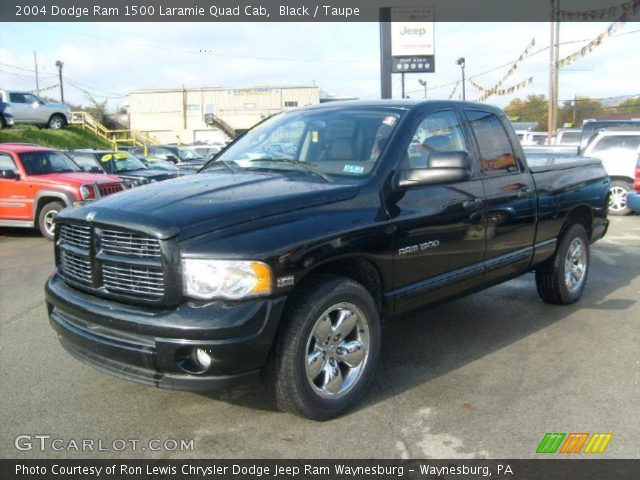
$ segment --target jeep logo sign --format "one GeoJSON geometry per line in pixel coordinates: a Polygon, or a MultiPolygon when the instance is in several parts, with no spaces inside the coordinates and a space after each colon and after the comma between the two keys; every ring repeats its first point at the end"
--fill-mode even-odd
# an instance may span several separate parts
{"type": "Polygon", "coordinates": [[[434,20],[433,7],[391,7],[391,53],[392,57],[422,57],[434,55],[434,20]]]}

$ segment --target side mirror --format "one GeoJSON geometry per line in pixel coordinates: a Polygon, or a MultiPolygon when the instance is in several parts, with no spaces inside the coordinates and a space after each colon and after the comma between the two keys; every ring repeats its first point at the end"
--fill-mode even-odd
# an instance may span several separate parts
{"type": "Polygon", "coordinates": [[[93,173],[103,173],[103,171],[100,167],[96,166],[95,166],[88,168],[88,172],[93,173]]]}
{"type": "Polygon", "coordinates": [[[0,178],[7,179],[11,179],[18,180],[20,177],[19,173],[13,170],[0,170],[0,178]]]}
{"type": "Polygon", "coordinates": [[[471,161],[467,152],[463,151],[454,151],[450,152],[435,152],[430,154],[427,163],[427,168],[405,169],[398,172],[397,177],[397,185],[399,189],[408,189],[423,186],[463,182],[467,180],[471,177],[471,161]]]}
{"type": "Polygon", "coordinates": [[[177,157],[173,155],[167,155],[166,160],[170,161],[174,163],[178,163],[179,161],[177,157]]]}

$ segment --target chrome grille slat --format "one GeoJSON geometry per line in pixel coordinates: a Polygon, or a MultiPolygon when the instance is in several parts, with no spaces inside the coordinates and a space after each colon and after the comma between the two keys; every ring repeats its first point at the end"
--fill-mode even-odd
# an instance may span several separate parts
{"type": "Polygon", "coordinates": [[[119,266],[106,262],[103,266],[103,276],[105,285],[108,289],[131,293],[143,294],[151,296],[162,296],[164,291],[164,282],[162,272],[155,271],[149,267],[141,266],[119,266]]]}
{"type": "Polygon", "coordinates": [[[62,271],[65,276],[71,280],[82,283],[91,284],[92,278],[91,262],[87,259],[66,251],[62,251],[60,255],[61,265],[62,271]]]}
{"type": "Polygon", "coordinates": [[[60,240],[64,243],[80,248],[89,250],[91,235],[90,228],[83,226],[71,224],[62,224],[60,227],[60,240]]]}
{"type": "Polygon", "coordinates": [[[160,259],[161,255],[160,245],[158,240],[141,234],[124,232],[104,229],[102,232],[101,238],[102,250],[106,253],[144,258],[160,259]]]}
{"type": "Polygon", "coordinates": [[[120,184],[98,184],[98,189],[100,193],[101,196],[106,196],[123,190],[123,186],[120,184]]]}

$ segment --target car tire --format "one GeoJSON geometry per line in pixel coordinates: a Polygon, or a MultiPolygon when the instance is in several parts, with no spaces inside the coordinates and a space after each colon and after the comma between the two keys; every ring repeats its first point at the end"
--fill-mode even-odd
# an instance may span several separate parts
{"type": "Polygon", "coordinates": [[[57,215],[65,206],[63,203],[55,201],[47,204],[40,210],[38,217],[38,226],[41,233],[47,240],[54,240],[55,226],[53,221],[57,215]]]}
{"type": "Polygon", "coordinates": [[[51,116],[47,125],[47,128],[55,130],[58,130],[64,127],[66,123],[66,121],[63,115],[59,114],[55,114],[51,116]]]}
{"type": "Polygon", "coordinates": [[[615,180],[611,182],[608,213],[612,215],[621,216],[627,215],[631,213],[631,210],[627,207],[626,202],[627,195],[632,189],[632,183],[622,180],[615,180]]]}
{"type": "Polygon", "coordinates": [[[4,116],[1,113],[0,115],[0,130],[5,129],[7,126],[4,116]]]}
{"type": "Polygon", "coordinates": [[[283,327],[277,341],[272,372],[277,406],[281,410],[316,420],[328,420],[341,414],[358,402],[365,392],[374,374],[380,350],[380,323],[378,311],[371,295],[363,286],[349,278],[335,275],[318,275],[305,284],[286,310],[283,327]]]}
{"type": "Polygon", "coordinates": [[[572,304],[581,298],[588,278],[590,261],[589,242],[585,228],[579,224],[572,224],[563,234],[553,257],[547,262],[536,270],[536,283],[539,296],[547,303],[562,305],[572,304]]]}

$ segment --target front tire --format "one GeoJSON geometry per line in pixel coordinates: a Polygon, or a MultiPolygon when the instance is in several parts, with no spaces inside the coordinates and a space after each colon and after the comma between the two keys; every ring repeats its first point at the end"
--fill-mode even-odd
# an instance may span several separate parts
{"type": "Polygon", "coordinates": [[[66,123],[65,119],[62,115],[58,114],[55,114],[50,117],[48,124],[47,125],[48,129],[58,130],[64,127],[66,123]]]}
{"type": "Polygon", "coordinates": [[[286,326],[282,332],[276,348],[275,363],[275,392],[277,405],[282,410],[316,420],[326,420],[340,415],[360,400],[373,376],[379,355],[380,343],[380,325],[378,312],[371,294],[360,284],[348,278],[334,275],[320,275],[310,281],[296,298],[292,299],[292,304],[287,310],[286,326]]]}
{"type": "Polygon", "coordinates": [[[631,183],[621,180],[615,180],[611,183],[610,190],[609,204],[608,211],[610,215],[622,216],[630,214],[631,210],[627,206],[627,195],[632,189],[631,183]]]}
{"type": "Polygon", "coordinates": [[[65,208],[64,204],[60,202],[52,202],[45,205],[41,210],[38,217],[38,226],[41,233],[47,240],[54,240],[55,228],[54,219],[61,210],[65,208]]]}
{"type": "Polygon", "coordinates": [[[564,305],[573,303],[580,299],[585,287],[589,271],[590,260],[589,243],[586,231],[581,224],[573,224],[565,232],[561,239],[552,259],[536,270],[536,282],[538,293],[542,300],[548,303],[564,305]]]}

